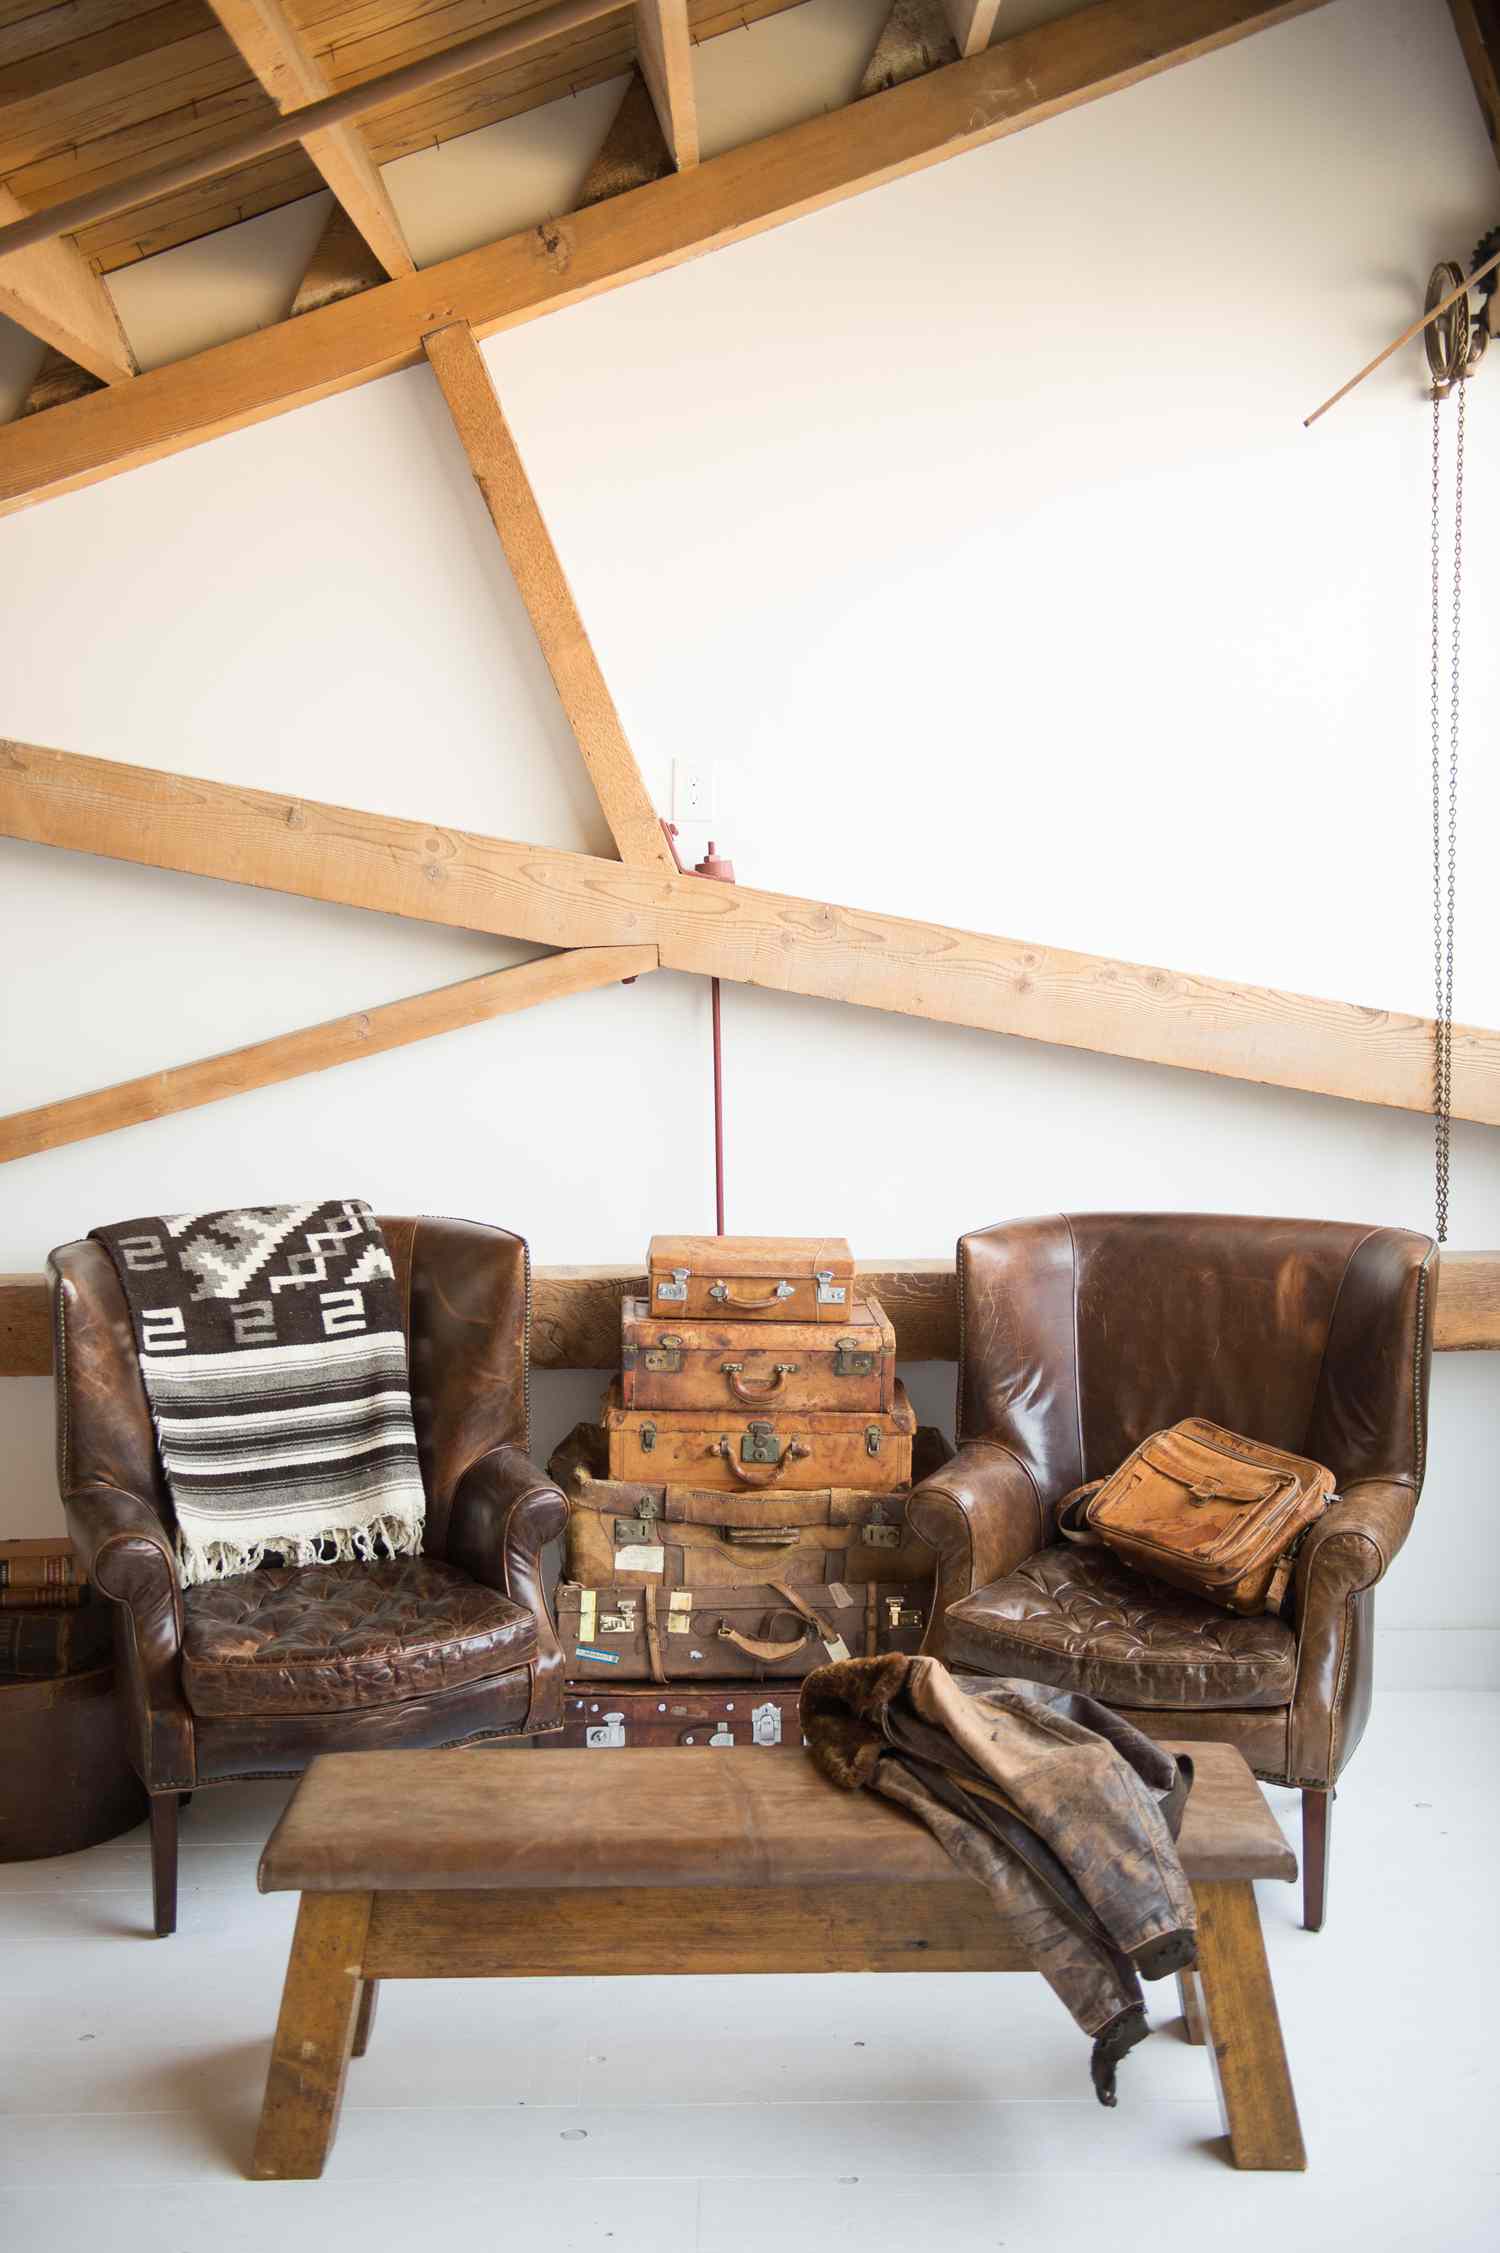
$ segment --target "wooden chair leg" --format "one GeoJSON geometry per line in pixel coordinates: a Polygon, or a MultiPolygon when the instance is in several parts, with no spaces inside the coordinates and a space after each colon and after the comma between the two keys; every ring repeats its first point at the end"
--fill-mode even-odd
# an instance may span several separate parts
{"type": "Polygon", "coordinates": [[[157,1937],[169,1936],[175,1931],[177,1921],[179,1796],[174,1790],[150,1795],[150,1827],[154,1920],[154,1932],[157,1937]]]}
{"type": "Polygon", "coordinates": [[[1202,2045],[1206,2040],[1206,2029],[1196,1970],[1190,1969],[1177,1975],[1177,1987],[1182,2009],[1185,2040],[1194,2045],[1202,2045]]]}
{"type": "Polygon", "coordinates": [[[1321,1930],[1326,1918],[1331,1840],[1331,1813],[1336,1791],[1307,1789],[1302,1790],[1302,1814],[1304,1927],[1311,1931],[1321,1930]]]}
{"type": "Polygon", "coordinates": [[[1205,1884],[1194,1889],[1198,1913],[1198,1977],[1223,2117],[1235,2164],[1244,2169],[1302,2170],[1307,2164],[1252,1884],[1246,1881],[1205,1884]]]}
{"type": "Polygon", "coordinates": [[[303,1894],[293,1938],[251,2170],[253,2179],[314,2179],[320,2176],[335,2133],[361,1997],[363,1952],[371,1908],[370,1894],[303,1894]]]}
{"type": "Polygon", "coordinates": [[[379,1980],[365,1980],[362,1985],[353,2039],[351,2055],[357,2058],[366,2055],[374,2025],[378,2003],[379,1980]]]}

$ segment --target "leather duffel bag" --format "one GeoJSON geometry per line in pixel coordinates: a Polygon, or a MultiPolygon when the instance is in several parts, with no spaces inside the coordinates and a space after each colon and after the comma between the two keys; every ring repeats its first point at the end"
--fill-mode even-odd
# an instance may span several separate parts
{"type": "Polygon", "coordinates": [[[1235,1433],[1204,1418],[1191,1418],[1143,1440],[1111,1476],[1076,1489],[1058,1506],[1058,1532],[1075,1543],[1107,1545],[1125,1564],[1224,1609],[1247,1615],[1280,1609],[1302,1537],[1335,1497],[1335,1474],[1316,1462],[1235,1433]]]}

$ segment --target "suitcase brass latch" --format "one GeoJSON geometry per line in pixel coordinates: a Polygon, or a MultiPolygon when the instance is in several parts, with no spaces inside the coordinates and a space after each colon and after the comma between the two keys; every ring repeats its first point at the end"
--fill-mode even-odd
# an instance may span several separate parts
{"type": "Polygon", "coordinates": [[[646,1369],[666,1373],[680,1373],[684,1364],[683,1340],[675,1336],[664,1336],[658,1346],[647,1350],[641,1358],[646,1369]]]}
{"type": "Polygon", "coordinates": [[[773,1426],[769,1422],[752,1421],[747,1425],[741,1444],[741,1461],[752,1464],[776,1465],[780,1460],[780,1451],[773,1426]]]}
{"type": "Polygon", "coordinates": [[[687,1284],[689,1272],[685,1267],[672,1270],[672,1280],[657,1280],[654,1294],[660,1300],[685,1304],[687,1297],[687,1284]]]}
{"type": "Polygon", "coordinates": [[[659,1515],[657,1502],[649,1495],[642,1495],[638,1516],[616,1518],[614,1522],[615,1547],[654,1543],[658,1537],[658,1528],[654,1522],[659,1515]]]}
{"type": "Polygon", "coordinates": [[[833,1369],[835,1375],[841,1377],[867,1377],[875,1372],[875,1356],[873,1352],[860,1350],[851,1340],[840,1340],[835,1347],[833,1369]]]}
{"type": "Polygon", "coordinates": [[[819,1271],[816,1276],[817,1292],[817,1303],[821,1305],[846,1305],[848,1295],[846,1285],[834,1284],[832,1271],[819,1271]]]}
{"type": "Polygon", "coordinates": [[[861,1538],[865,1544],[889,1548],[896,1548],[900,1546],[902,1537],[900,1527],[878,1523],[870,1523],[863,1528],[861,1538]]]}
{"type": "Polygon", "coordinates": [[[879,1455],[881,1448],[881,1431],[878,1424],[871,1423],[865,1427],[865,1441],[867,1453],[873,1457],[879,1455]]]}

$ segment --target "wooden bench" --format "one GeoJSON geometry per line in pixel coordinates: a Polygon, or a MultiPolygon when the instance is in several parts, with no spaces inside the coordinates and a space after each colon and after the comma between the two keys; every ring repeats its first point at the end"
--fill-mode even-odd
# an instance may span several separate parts
{"type": "MultiPolygon", "coordinates": [[[[260,1889],[302,1892],[251,2173],[261,2179],[318,2177],[333,2140],[349,2058],[367,2046],[379,1979],[412,1978],[1022,1970],[985,1892],[958,1872],[919,1823],[873,1795],[835,1790],[806,1761],[745,1747],[714,1754],[660,1747],[592,1757],[556,1750],[502,1763],[471,1751],[323,1756],[305,1774],[261,1857],[260,1889]]],[[[1189,2039],[1208,2039],[1233,2159],[1243,2168],[1301,2169],[1306,2163],[1251,1881],[1296,1878],[1296,1861],[1238,1751],[1219,1744],[1193,1744],[1197,1773],[1179,1843],[1199,1913],[1199,1970],[1180,1982],[1189,2039]]]]}

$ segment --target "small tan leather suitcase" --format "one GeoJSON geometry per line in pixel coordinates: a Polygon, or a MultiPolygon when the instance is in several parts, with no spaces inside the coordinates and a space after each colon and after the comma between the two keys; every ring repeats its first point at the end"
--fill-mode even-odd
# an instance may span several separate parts
{"type": "Polygon", "coordinates": [[[739,1744],[801,1753],[800,1691],[794,1683],[714,1690],[694,1684],[665,1686],[594,1682],[569,1686],[564,1696],[563,1749],[613,1749],[642,1745],[728,1748],[739,1744]]]}
{"type": "Polygon", "coordinates": [[[847,1322],[854,1300],[854,1260],[845,1239],[653,1236],[648,1251],[650,1312],[654,1315],[824,1324],[847,1322]]]}
{"type": "Polygon", "coordinates": [[[589,1587],[567,1580],[556,1587],[555,1610],[568,1680],[651,1680],[661,1685],[694,1680],[712,1681],[798,1679],[831,1660],[890,1652],[917,1653],[925,1631],[934,1585],[823,1584],[773,1578],[758,1584],[672,1589],[642,1582],[589,1587]]]}
{"type": "Polygon", "coordinates": [[[708,1409],[717,1414],[813,1409],[890,1412],[894,1405],[896,1352],[894,1330],[875,1299],[855,1300],[843,1324],[747,1321],[729,1318],[661,1317],[652,1314],[649,1300],[628,1298],[623,1302],[621,1400],[625,1409],[708,1409]]]}
{"type": "Polygon", "coordinates": [[[749,1415],[739,1407],[729,1414],[706,1409],[652,1410],[625,1408],[618,1379],[605,1395],[602,1418],[608,1441],[608,1471],[610,1478],[655,1481],[732,1492],[777,1490],[791,1492],[834,1487],[887,1493],[910,1483],[916,1419],[903,1385],[897,1380],[891,1413],[805,1410],[749,1415]]]}

